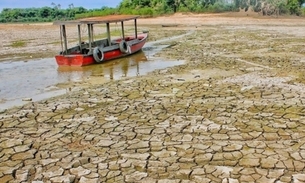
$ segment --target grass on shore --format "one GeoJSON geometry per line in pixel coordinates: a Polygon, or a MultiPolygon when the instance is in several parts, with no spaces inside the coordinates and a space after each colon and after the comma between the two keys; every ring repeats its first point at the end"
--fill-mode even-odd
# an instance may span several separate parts
{"type": "Polygon", "coordinates": [[[12,42],[12,44],[10,46],[14,48],[18,47],[22,47],[26,46],[27,43],[25,41],[20,40],[12,42]]]}

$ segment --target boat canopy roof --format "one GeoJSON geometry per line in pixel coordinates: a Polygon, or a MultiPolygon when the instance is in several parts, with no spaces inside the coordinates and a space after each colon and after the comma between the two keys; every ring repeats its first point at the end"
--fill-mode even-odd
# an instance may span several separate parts
{"type": "Polygon", "coordinates": [[[107,16],[93,17],[81,19],[68,21],[56,21],[52,24],[55,25],[59,25],[76,24],[97,24],[110,23],[126,21],[136,19],[140,16],[136,15],[109,15],[107,16]]]}

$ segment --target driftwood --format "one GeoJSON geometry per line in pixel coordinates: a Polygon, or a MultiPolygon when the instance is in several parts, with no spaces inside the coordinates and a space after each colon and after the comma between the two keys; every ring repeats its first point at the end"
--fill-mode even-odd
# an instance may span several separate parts
{"type": "Polygon", "coordinates": [[[160,26],[165,27],[177,27],[179,25],[177,24],[163,24],[160,26]]]}

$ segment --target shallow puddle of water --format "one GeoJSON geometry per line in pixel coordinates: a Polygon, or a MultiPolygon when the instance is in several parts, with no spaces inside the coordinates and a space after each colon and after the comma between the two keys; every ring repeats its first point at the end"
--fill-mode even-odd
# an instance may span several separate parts
{"type": "MultiPolygon", "coordinates": [[[[22,105],[28,102],[23,100],[28,99],[32,99],[32,101],[36,101],[67,93],[71,91],[64,87],[57,87],[64,82],[63,86],[70,83],[81,82],[91,80],[91,83],[101,83],[106,81],[119,79],[132,76],[144,75],[152,71],[183,64],[185,61],[168,61],[158,58],[153,57],[154,54],[167,46],[161,46],[155,47],[150,45],[145,47],[142,51],[125,58],[114,60],[100,64],[81,67],[58,67],[54,58],[50,58],[32,61],[22,62],[0,62],[0,111],[15,106],[22,105]]],[[[77,90],[80,88],[72,88],[72,90],[77,90]]]]}

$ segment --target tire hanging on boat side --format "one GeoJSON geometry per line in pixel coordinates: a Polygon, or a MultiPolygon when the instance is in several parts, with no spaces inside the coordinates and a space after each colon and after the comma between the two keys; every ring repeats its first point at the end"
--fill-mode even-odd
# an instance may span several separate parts
{"type": "Polygon", "coordinates": [[[125,40],[122,40],[119,44],[120,51],[123,53],[130,53],[131,52],[130,47],[125,40]]]}
{"type": "Polygon", "coordinates": [[[95,47],[93,51],[93,56],[95,61],[98,63],[102,62],[104,59],[104,54],[102,48],[99,47],[95,47]]]}

